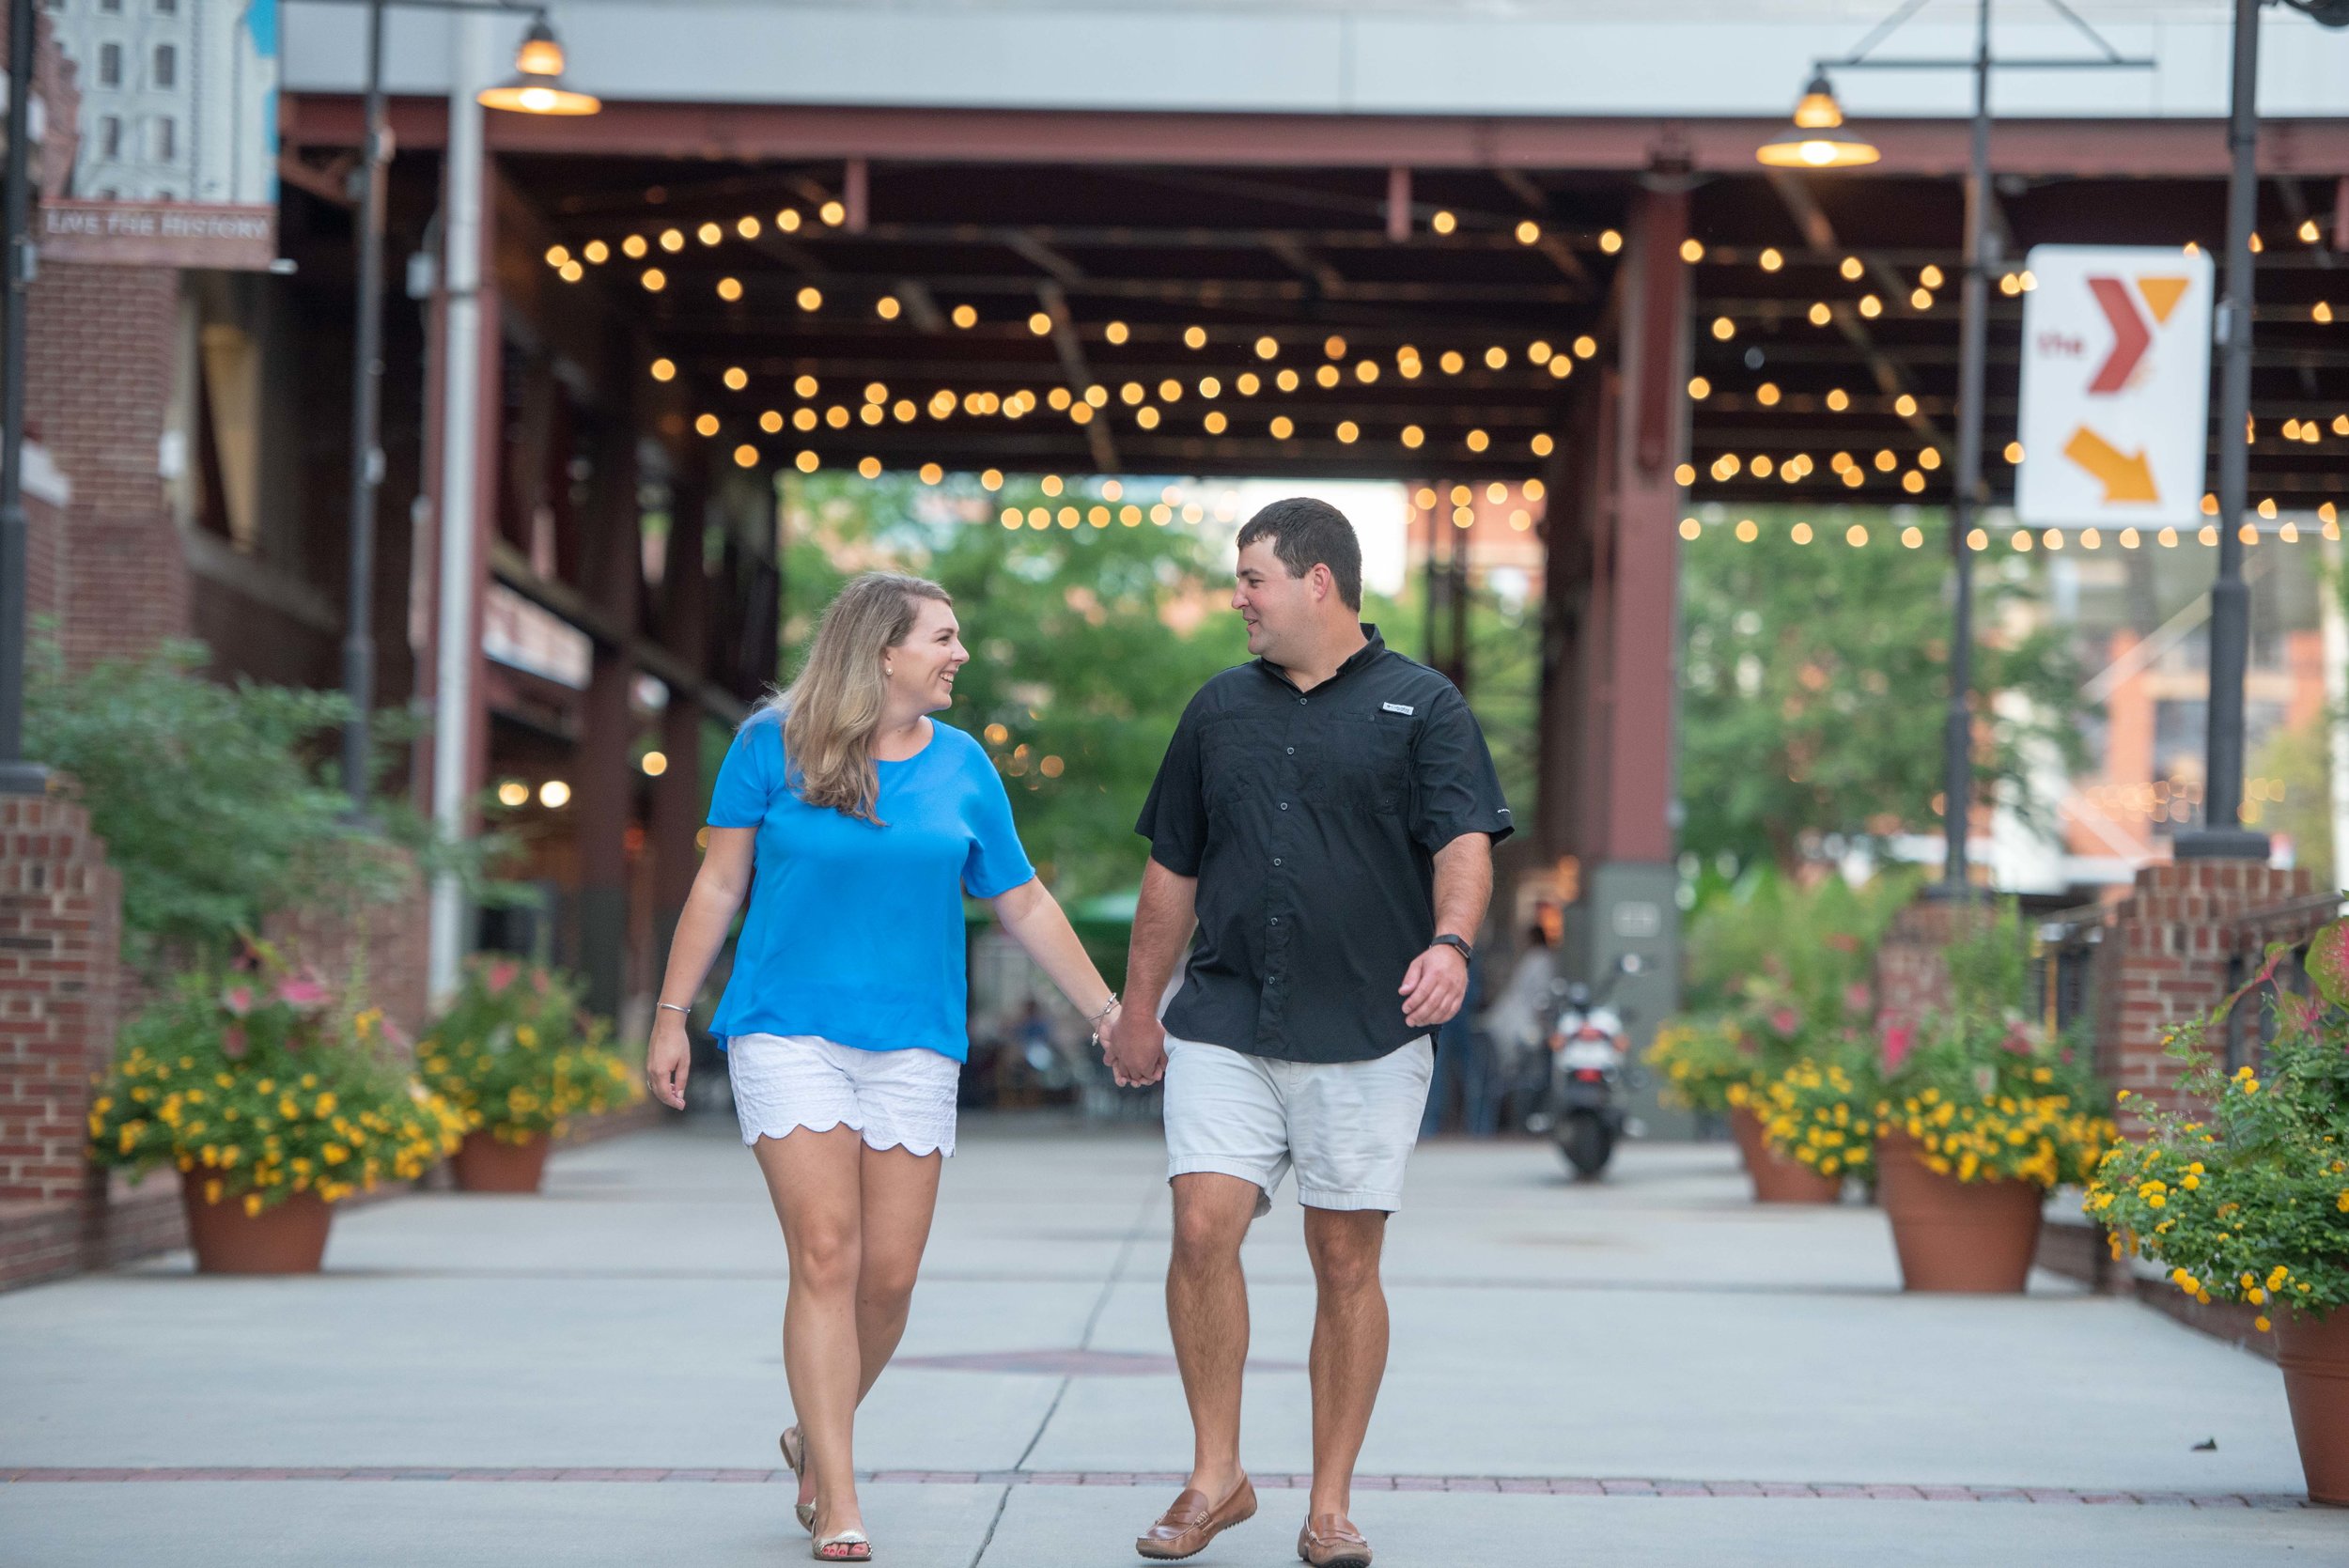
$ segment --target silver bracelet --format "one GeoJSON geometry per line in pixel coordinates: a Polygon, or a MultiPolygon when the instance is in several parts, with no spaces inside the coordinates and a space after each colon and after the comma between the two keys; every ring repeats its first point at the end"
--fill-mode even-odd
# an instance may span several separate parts
{"type": "Polygon", "coordinates": [[[663,1009],[676,1011],[690,1016],[690,1007],[662,1001],[656,1001],[657,1009],[663,1009]]]}
{"type": "Polygon", "coordinates": [[[1097,1023],[1118,1005],[1119,1000],[1114,991],[1102,1008],[1086,1019],[1089,1026],[1097,1023]]]}

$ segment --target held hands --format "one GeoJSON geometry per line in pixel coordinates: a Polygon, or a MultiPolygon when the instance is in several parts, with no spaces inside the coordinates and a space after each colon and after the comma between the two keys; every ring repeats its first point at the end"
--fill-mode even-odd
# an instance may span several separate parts
{"type": "Polygon", "coordinates": [[[691,1048],[684,1016],[665,1009],[658,1010],[647,1050],[646,1068],[647,1086],[656,1099],[673,1110],[685,1110],[684,1091],[690,1068],[691,1048]]]}
{"type": "Polygon", "coordinates": [[[1407,1023],[1416,1028],[1434,1028],[1451,1020],[1458,1012],[1466,995],[1469,963],[1456,948],[1448,945],[1432,945],[1411,962],[1399,988],[1407,1023]]]}
{"type": "Polygon", "coordinates": [[[1119,1087],[1145,1087],[1158,1082],[1165,1072],[1164,1029],[1150,1010],[1127,1011],[1121,1007],[1113,1010],[1097,1037],[1103,1045],[1105,1061],[1119,1087]]]}

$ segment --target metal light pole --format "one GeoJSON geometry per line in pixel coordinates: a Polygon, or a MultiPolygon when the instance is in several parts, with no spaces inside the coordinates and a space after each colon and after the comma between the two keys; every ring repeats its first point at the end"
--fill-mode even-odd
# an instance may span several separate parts
{"type": "Polygon", "coordinates": [[[31,230],[30,105],[35,89],[35,0],[9,0],[9,62],[5,191],[0,196],[0,218],[5,224],[5,320],[0,322],[0,794],[39,794],[46,789],[47,769],[23,758],[22,736],[26,613],[26,519],[23,502],[27,287],[36,270],[37,249],[31,230]]]}
{"type": "Polygon", "coordinates": [[[1969,888],[1968,849],[1973,781],[1972,737],[1973,548],[1969,540],[1986,495],[1983,474],[1988,273],[2002,263],[1991,224],[1989,82],[1994,69],[2054,70],[2153,69],[2153,58],[2123,56],[2059,0],[2048,2],[2098,46],[2096,57],[1994,57],[1991,51],[1991,0],[1977,0],[1976,44],[1969,58],[1872,58],[1872,52],[1910,19],[1919,8],[1913,0],[1871,32],[1845,58],[1814,60],[1812,83],[1796,115],[1797,128],[1757,149],[1760,162],[1781,167],[1851,167],[1875,162],[1878,149],[1845,127],[1828,83],[1829,72],[1855,70],[1931,70],[1965,69],[1973,74],[1973,96],[1961,264],[1961,345],[1958,426],[1951,505],[1951,551],[1953,577],[1952,623],[1944,740],[1945,895],[1962,895],[1969,888]]]}
{"type": "Polygon", "coordinates": [[[358,190],[357,290],[352,392],[352,427],[349,521],[350,548],[347,620],[343,647],[344,692],[351,709],[342,738],[340,777],[355,811],[363,809],[368,794],[375,651],[372,626],[376,496],[384,471],[380,431],[385,186],[390,152],[381,78],[385,0],[368,0],[366,116],[358,190]]]}
{"type": "Polygon", "coordinates": [[[1954,590],[1945,731],[1944,815],[1946,849],[1943,886],[1953,896],[1968,889],[1972,780],[1971,658],[1973,632],[1971,530],[1982,495],[1982,457],[1987,322],[1987,268],[1997,261],[1988,251],[1989,156],[1990,0],[1980,0],[1973,70],[1974,85],[1969,163],[1965,187],[1965,230],[1962,244],[1960,404],[1950,532],[1954,590]]]}
{"type": "Polygon", "coordinates": [[[2260,0],[2235,0],[2233,65],[2228,140],[2232,156],[2224,289],[2217,318],[2222,359],[2217,443],[2218,563],[2211,593],[2202,827],[2172,840],[2179,858],[2266,860],[2269,852],[2268,835],[2241,826],[2240,818],[2245,756],[2245,693],[2248,635],[2248,590],[2244,579],[2240,529],[2247,506],[2254,264],[2250,248],[2257,210],[2257,81],[2260,0]]]}

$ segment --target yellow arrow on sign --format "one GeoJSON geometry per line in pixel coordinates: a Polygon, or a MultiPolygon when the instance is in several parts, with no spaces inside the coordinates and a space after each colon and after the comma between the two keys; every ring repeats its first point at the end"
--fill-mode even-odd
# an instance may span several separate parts
{"type": "Polygon", "coordinates": [[[2155,503],[2160,499],[2143,449],[2125,455],[2085,426],[2077,428],[2063,449],[2064,456],[2094,476],[2104,486],[2106,503],[2155,503]]]}

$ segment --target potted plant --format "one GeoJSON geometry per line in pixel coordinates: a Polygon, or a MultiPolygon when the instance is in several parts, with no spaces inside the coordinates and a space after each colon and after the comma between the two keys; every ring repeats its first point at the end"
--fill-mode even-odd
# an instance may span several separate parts
{"type": "Polygon", "coordinates": [[[1752,1086],[1749,1098],[1766,1149],[1787,1170],[1776,1178],[1791,1195],[1779,1201],[1836,1202],[1847,1175],[1864,1174],[1871,1163],[1878,1084],[1873,1063],[1856,1041],[1848,1039],[1815,1057],[1804,1057],[1774,1079],[1752,1086]]]}
{"type": "Polygon", "coordinates": [[[1765,1078],[1762,1044],[1766,1034],[1733,1017],[1718,1015],[1676,1019],[1660,1029],[1645,1058],[1660,1076],[1659,1096],[1667,1103],[1724,1118],[1729,1127],[1760,1202],[1816,1201],[1814,1178],[1766,1149],[1753,1102],[1755,1085],[1765,1078]]]}
{"type": "Polygon", "coordinates": [[[582,1010],[573,983],[543,968],[505,955],[480,955],[467,964],[459,992],[418,1048],[418,1066],[425,1082],[457,1107],[467,1130],[451,1164],[460,1189],[478,1192],[537,1192],[551,1145],[577,1115],[599,1113],[635,1103],[644,1092],[630,1064],[605,1044],[605,1025],[582,1010]]]}
{"type": "Polygon", "coordinates": [[[1896,1028],[1884,1041],[1885,1093],[1876,1109],[1878,1199],[1890,1222],[1906,1290],[2012,1294],[2023,1290],[2036,1249],[2046,1194],[2056,1186],[2088,1179],[2116,1131],[2098,1108],[2108,1102],[2074,1052],[2020,1014],[2029,966],[2018,918],[2011,902],[1962,932],[1947,952],[1951,1001],[1910,1032],[1896,1028]]]}
{"type": "Polygon", "coordinates": [[[89,1111],[90,1157],[96,1164],[142,1172],[170,1163],[180,1172],[191,1242],[199,1271],[212,1273],[313,1273],[319,1267],[334,1203],[388,1179],[414,1179],[456,1147],[462,1128],[457,1111],[416,1081],[380,1011],[345,1012],[315,977],[288,973],[272,950],[257,945],[253,970],[191,971],[126,1026],[89,1111]]]}
{"type": "MultiPolygon", "coordinates": [[[[2274,1332],[2310,1497],[2317,1502],[2349,1505],[2349,922],[2335,921],[2311,939],[2306,963],[2316,995],[2279,994],[2270,1011],[2274,1031],[2256,1065],[2224,1066],[2222,1027],[2243,992],[2176,1032],[2171,1049],[2187,1063],[2181,1085],[2191,1111],[2140,1109],[2146,1129],[2108,1151],[2085,1197],[2086,1210],[2111,1230],[2117,1256],[2132,1252],[2169,1265],[2171,1282],[2199,1300],[2228,1299],[2256,1308],[2255,1328],[2274,1332]]],[[[2279,949],[2252,983],[2270,980],[2282,955],[2279,949]]]]}

